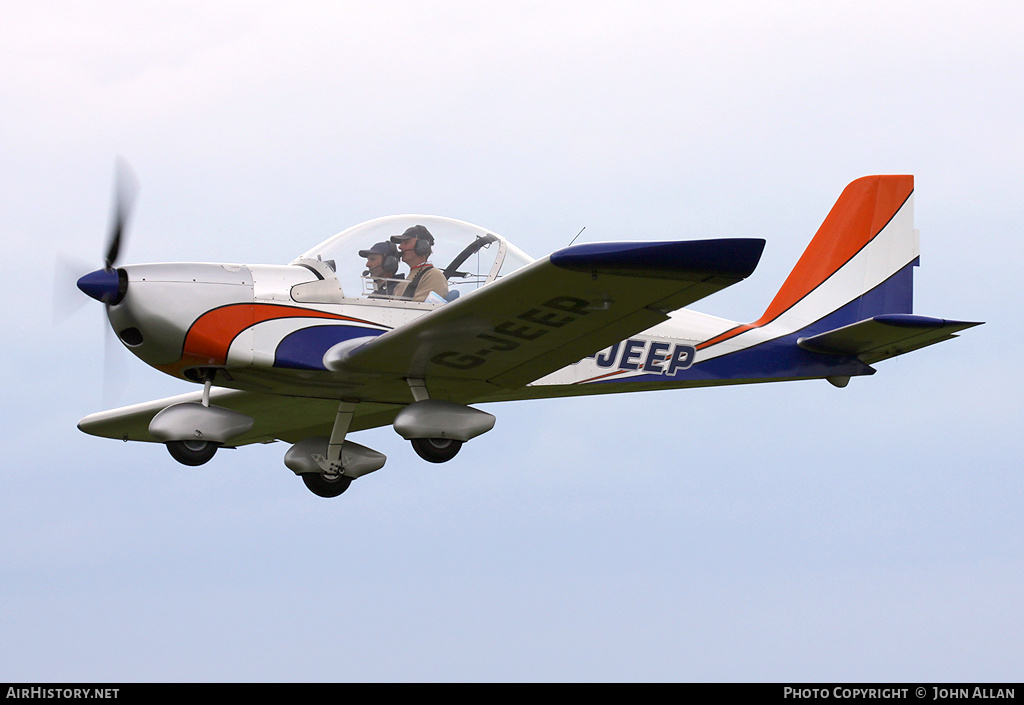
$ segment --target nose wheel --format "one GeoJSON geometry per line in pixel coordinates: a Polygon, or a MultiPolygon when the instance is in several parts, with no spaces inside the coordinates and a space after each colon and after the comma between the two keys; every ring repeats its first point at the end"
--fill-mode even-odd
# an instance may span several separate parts
{"type": "Polygon", "coordinates": [[[451,460],[460,451],[463,441],[441,438],[413,438],[411,443],[416,453],[424,460],[434,463],[442,463],[451,460]]]}

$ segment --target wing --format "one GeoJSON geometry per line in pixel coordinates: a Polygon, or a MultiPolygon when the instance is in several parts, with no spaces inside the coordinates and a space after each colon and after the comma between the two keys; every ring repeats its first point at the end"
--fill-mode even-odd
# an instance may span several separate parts
{"type": "MultiPolygon", "coordinates": [[[[211,392],[211,404],[247,414],[255,419],[254,428],[240,437],[231,439],[230,445],[234,447],[256,443],[265,443],[282,440],[294,443],[311,436],[330,436],[338,405],[337,400],[283,396],[215,388],[211,392]]],[[[201,391],[91,414],[78,423],[80,430],[93,435],[124,440],[158,442],[148,431],[151,419],[163,409],[174,404],[201,401],[201,391]]],[[[350,431],[356,431],[390,424],[402,406],[397,404],[363,403],[357,405],[350,431]]]]}
{"type": "Polygon", "coordinates": [[[754,270],[764,247],[764,239],[725,239],[700,241],[586,244],[560,250],[399,328],[349,350],[329,365],[332,369],[392,374],[401,377],[487,383],[515,389],[667,319],[667,314],[745,278],[754,270]]]}

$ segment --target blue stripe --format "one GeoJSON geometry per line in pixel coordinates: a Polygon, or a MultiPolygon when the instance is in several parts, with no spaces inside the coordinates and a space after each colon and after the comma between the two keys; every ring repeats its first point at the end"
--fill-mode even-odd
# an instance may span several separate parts
{"type": "MultiPolygon", "coordinates": [[[[868,375],[876,371],[853,356],[840,356],[810,352],[799,347],[796,341],[802,337],[808,337],[876,316],[887,314],[910,314],[912,309],[913,267],[919,263],[916,259],[880,285],[830,314],[798,331],[748,348],[697,363],[688,369],[677,372],[671,382],[690,382],[724,380],[755,380],[868,375]]],[[[664,383],[669,381],[665,376],[648,374],[624,378],[613,378],[592,382],[598,384],[616,384],[654,382],[664,383]]]]}
{"type": "Polygon", "coordinates": [[[332,347],[341,342],[355,338],[380,335],[386,330],[346,325],[319,325],[304,328],[289,334],[278,344],[275,354],[274,367],[294,369],[317,370],[326,370],[323,364],[323,355],[332,347]]]}

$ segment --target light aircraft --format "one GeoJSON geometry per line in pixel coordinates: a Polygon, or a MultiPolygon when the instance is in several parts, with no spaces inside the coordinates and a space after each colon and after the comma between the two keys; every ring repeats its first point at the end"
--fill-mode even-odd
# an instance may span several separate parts
{"type": "Polygon", "coordinates": [[[356,479],[383,467],[387,457],[348,438],[354,432],[390,424],[426,462],[450,461],[464,443],[492,429],[496,417],[471,405],[492,402],[802,379],[824,379],[841,388],[853,377],[874,374],[874,363],[951,338],[975,324],[913,314],[913,268],[919,264],[918,231],[914,229],[912,175],[862,177],[847,186],[764,314],[753,323],[738,323],[683,308],[752,274],[766,242],[756,239],[589,243],[569,246],[535,261],[495,232],[456,220],[423,215],[385,217],[357,225],[330,238],[285,265],[174,263],[117,266],[128,209],[120,200],[103,268],[80,278],[78,288],[103,303],[114,333],[133,354],[162,372],[203,386],[203,390],[88,415],[78,424],[81,431],[101,437],[166,444],[173,458],[187,465],[203,465],[218,449],[283,440],[290,444],[283,461],[317,496],[337,497],[356,479]],[[433,242],[415,242],[446,277],[450,291],[420,301],[370,297],[362,253],[419,225],[430,232],[433,242]]]}

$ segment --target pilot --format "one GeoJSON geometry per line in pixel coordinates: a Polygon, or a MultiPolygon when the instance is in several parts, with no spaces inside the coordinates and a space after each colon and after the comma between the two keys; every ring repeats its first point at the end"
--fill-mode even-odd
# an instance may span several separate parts
{"type": "Polygon", "coordinates": [[[406,280],[399,283],[395,290],[395,298],[416,301],[425,301],[431,292],[435,292],[443,298],[448,295],[448,283],[443,273],[427,261],[432,250],[434,239],[430,232],[421,224],[409,228],[401,235],[392,236],[389,240],[397,245],[402,261],[410,267],[410,273],[406,280]]]}
{"type": "Polygon", "coordinates": [[[377,242],[368,250],[360,250],[358,253],[360,257],[365,257],[367,270],[363,275],[372,277],[374,285],[373,291],[367,298],[393,298],[396,287],[402,278],[397,272],[400,262],[398,248],[391,241],[377,242]]]}

